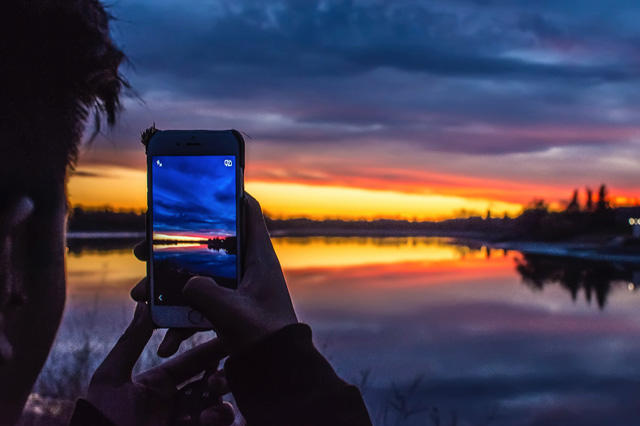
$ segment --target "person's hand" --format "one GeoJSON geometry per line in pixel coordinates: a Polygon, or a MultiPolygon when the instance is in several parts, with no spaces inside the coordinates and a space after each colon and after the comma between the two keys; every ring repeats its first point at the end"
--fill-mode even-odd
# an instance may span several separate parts
{"type": "Polygon", "coordinates": [[[245,215],[244,271],[236,291],[218,285],[212,278],[199,276],[191,278],[184,287],[183,293],[188,302],[211,322],[215,331],[231,352],[235,352],[252,344],[288,325],[298,322],[278,259],[274,251],[259,204],[254,198],[246,193],[244,201],[245,215]]]}
{"type": "Polygon", "coordinates": [[[140,425],[231,425],[234,420],[233,408],[227,403],[222,401],[220,396],[228,392],[226,381],[222,372],[217,370],[220,359],[227,355],[222,344],[217,338],[196,347],[158,366],[144,372],[132,378],[132,369],[152,335],[153,327],[147,305],[138,302],[133,320],[125,332],[93,375],[88,389],[87,400],[117,426],[140,425]],[[215,371],[211,376],[205,376],[199,387],[197,381],[187,385],[179,390],[180,385],[207,371],[215,371]]]}
{"type": "MultiPolygon", "coordinates": [[[[203,313],[212,324],[215,330],[232,352],[290,324],[297,323],[296,317],[281,268],[270,239],[259,203],[246,192],[243,204],[245,216],[244,227],[244,271],[237,290],[231,290],[217,285],[213,279],[206,277],[195,277],[189,280],[183,291],[194,307],[203,313]]],[[[158,349],[158,355],[165,357],[172,355],[177,351],[182,341],[193,335],[196,330],[190,329],[168,329],[158,349]]],[[[139,302],[148,300],[147,286],[148,282],[146,276],[131,291],[132,298],[139,302]]],[[[141,242],[134,249],[135,256],[142,261],[148,261],[148,242],[141,242]]]]}
{"type": "MultiPolygon", "coordinates": [[[[161,343],[158,347],[157,354],[161,357],[165,358],[174,355],[178,350],[182,342],[190,337],[199,330],[186,328],[169,328],[166,332],[161,343]]],[[[146,276],[137,283],[131,291],[131,298],[137,302],[148,302],[148,281],[146,276]]],[[[140,261],[148,261],[148,245],[146,241],[142,241],[135,246],[134,250],[134,254],[140,261]]]]}

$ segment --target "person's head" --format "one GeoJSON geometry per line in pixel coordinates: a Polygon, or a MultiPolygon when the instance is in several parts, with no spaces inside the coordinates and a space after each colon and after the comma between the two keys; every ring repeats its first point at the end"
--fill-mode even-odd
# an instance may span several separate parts
{"type": "Polygon", "coordinates": [[[109,17],[98,0],[7,0],[0,5],[0,410],[2,421],[10,424],[19,417],[24,403],[45,361],[61,318],[65,296],[65,233],[67,204],[65,187],[67,174],[73,167],[84,130],[84,122],[93,111],[99,117],[104,114],[111,124],[119,107],[120,90],[127,85],[117,71],[124,57],[111,40],[109,33],[109,17]]]}

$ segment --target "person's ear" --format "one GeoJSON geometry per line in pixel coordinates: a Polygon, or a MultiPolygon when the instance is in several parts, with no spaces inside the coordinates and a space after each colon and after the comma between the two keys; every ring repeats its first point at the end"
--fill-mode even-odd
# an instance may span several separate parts
{"type": "Polygon", "coordinates": [[[26,195],[13,200],[0,209],[0,365],[12,358],[13,352],[12,346],[7,337],[7,330],[6,317],[12,310],[26,302],[26,294],[24,286],[24,269],[27,264],[27,243],[26,222],[31,217],[34,208],[33,201],[26,195]]]}

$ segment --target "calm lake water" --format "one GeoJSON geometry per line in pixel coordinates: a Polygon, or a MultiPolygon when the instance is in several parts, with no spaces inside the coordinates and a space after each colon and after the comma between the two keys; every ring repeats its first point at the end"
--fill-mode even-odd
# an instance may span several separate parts
{"type": "MultiPolygon", "coordinates": [[[[281,260],[299,318],[313,327],[316,344],[345,379],[360,385],[376,425],[566,425],[638,425],[640,407],[640,293],[636,289],[638,272],[624,265],[589,263],[523,255],[517,252],[490,251],[480,246],[472,247],[437,238],[274,238],[274,245],[281,260]]],[[[80,390],[95,366],[121,333],[133,310],[128,291],[145,273],[145,265],[134,258],[129,247],[71,251],[68,257],[68,298],[66,315],[50,360],[38,384],[40,392],[51,394],[73,393],[73,386],[61,384],[71,376],[80,390]]],[[[154,342],[142,361],[143,366],[157,362],[152,352],[158,344],[154,342]]]]}
{"type": "Polygon", "coordinates": [[[223,249],[210,247],[206,244],[192,243],[177,243],[173,244],[153,244],[153,273],[155,284],[155,303],[162,305],[182,305],[186,303],[182,295],[182,290],[188,279],[195,275],[203,275],[213,277],[218,284],[232,288],[236,288],[237,284],[236,278],[236,269],[237,257],[223,249]]]}

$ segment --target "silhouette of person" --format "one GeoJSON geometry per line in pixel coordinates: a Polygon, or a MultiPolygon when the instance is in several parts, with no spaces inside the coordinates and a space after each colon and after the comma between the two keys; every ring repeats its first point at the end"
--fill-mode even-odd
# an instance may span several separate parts
{"type": "MultiPolygon", "coordinates": [[[[125,57],[109,37],[109,16],[98,0],[11,0],[3,4],[0,16],[0,79],[2,86],[0,93],[0,264],[0,424],[15,425],[52,345],[65,303],[65,233],[67,213],[66,180],[74,166],[86,119],[92,110],[99,129],[99,118],[104,114],[109,124],[115,123],[122,88],[128,86],[117,70],[125,57]]],[[[247,249],[244,277],[236,292],[216,285],[210,278],[193,277],[183,290],[186,298],[209,318],[220,336],[133,378],[133,367],[150,337],[153,329],[142,292],[144,281],[131,293],[139,302],[132,322],[94,374],[85,399],[78,400],[71,425],[148,425],[193,424],[228,425],[234,421],[232,408],[219,398],[230,387],[242,413],[251,425],[370,425],[368,414],[358,390],[342,381],[312,344],[310,328],[298,322],[257,201],[247,197],[247,249]],[[179,385],[203,373],[205,378],[183,388],[179,385]],[[229,355],[223,372],[216,369],[221,358],[229,355]],[[189,398],[185,389],[195,391],[196,398],[189,398]]],[[[169,329],[158,351],[166,357],[175,353],[188,332],[169,329]]]]}
{"type": "MultiPolygon", "coordinates": [[[[0,425],[12,425],[18,421],[32,387],[46,359],[59,325],[65,301],[65,233],[67,213],[66,179],[75,162],[86,119],[93,110],[97,120],[103,114],[111,125],[116,120],[121,90],[128,85],[117,70],[125,57],[109,37],[109,17],[98,0],[9,0],[0,6],[0,210],[0,425]]],[[[225,350],[218,340],[207,343],[133,379],[131,369],[152,331],[144,303],[139,305],[132,323],[94,376],[88,394],[89,402],[79,401],[74,422],[84,425],[107,424],[161,425],[198,415],[200,423],[220,425],[233,423],[232,409],[220,400],[216,380],[209,380],[212,397],[202,401],[199,406],[183,403],[184,395],[177,387],[177,383],[202,371],[210,371],[212,379],[221,375],[214,371],[225,350]]]]}

